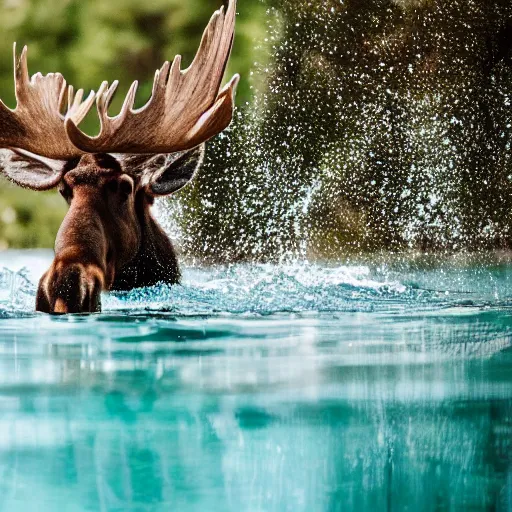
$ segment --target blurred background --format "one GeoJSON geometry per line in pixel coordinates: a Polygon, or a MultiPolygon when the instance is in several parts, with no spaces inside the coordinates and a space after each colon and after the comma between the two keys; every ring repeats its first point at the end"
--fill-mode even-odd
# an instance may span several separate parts
{"type": "MultiPolygon", "coordinates": [[[[471,251],[509,249],[512,241],[512,6],[510,0],[239,0],[236,39],[228,74],[241,73],[235,120],[229,130],[208,144],[207,160],[196,182],[160,206],[159,217],[178,244],[185,257],[206,262],[300,258],[333,260],[380,251],[471,251]]],[[[115,113],[134,78],[144,83],[138,94],[138,105],[144,104],[150,94],[154,70],[180,52],[186,65],[192,60],[207,22],[223,0],[119,0],[114,3],[95,0],[0,0],[0,98],[13,108],[12,43],[28,44],[30,73],[60,71],[76,88],[97,89],[102,81],[120,79],[121,85],[111,112],[115,113]]],[[[2,179],[0,186],[0,248],[51,247],[66,209],[64,201],[55,193],[36,193],[15,188],[2,179]]],[[[93,135],[98,128],[94,115],[90,115],[82,126],[93,135]]]]}

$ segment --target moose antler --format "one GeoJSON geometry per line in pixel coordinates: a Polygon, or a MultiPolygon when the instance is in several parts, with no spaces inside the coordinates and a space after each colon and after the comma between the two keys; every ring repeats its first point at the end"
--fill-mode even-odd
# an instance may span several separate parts
{"type": "Polygon", "coordinates": [[[97,107],[101,125],[100,134],[94,138],[89,137],[77,128],[76,117],[67,117],[65,124],[68,136],[72,143],[83,151],[93,153],[128,153],[133,154],[170,153],[192,149],[224,130],[232,120],[234,95],[239,79],[238,74],[219,92],[221,83],[233,44],[236,6],[236,0],[230,0],[226,13],[223,7],[213,15],[204,33],[198,53],[189,68],[184,71],[180,70],[181,57],[177,56],[171,65],[168,61],[156,72],[151,99],[143,108],[134,111],[133,107],[138,81],[133,83],[126,97],[120,114],[112,118],[108,116],[107,110],[118,84],[117,80],[110,86],[104,81],[97,95],[97,107]]]}
{"type": "Polygon", "coordinates": [[[75,97],[72,86],[66,87],[66,82],[63,76],[59,73],[44,76],[38,73],[29,79],[27,63],[27,46],[23,48],[20,58],[17,57],[16,44],[14,44],[14,73],[17,104],[15,109],[11,111],[0,99],[0,148],[6,148],[24,150],[46,158],[66,160],[80,156],[84,153],[72,144],[67,136],[64,124],[67,119],[77,123],[82,121],[94,103],[95,93],[91,92],[88,98],[83,102],[83,90],[79,90],[75,97]],[[61,114],[61,110],[67,99],[68,109],[65,115],[61,114]]]}

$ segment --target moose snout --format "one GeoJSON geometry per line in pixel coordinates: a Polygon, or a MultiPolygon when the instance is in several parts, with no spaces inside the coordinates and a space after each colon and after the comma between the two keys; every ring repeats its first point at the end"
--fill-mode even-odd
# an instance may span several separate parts
{"type": "Polygon", "coordinates": [[[78,263],[66,265],[55,261],[51,268],[40,280],[36,303],[36,309],[41,312],[55,314],[88,313],[101,312],[101,293],[104,283],[103,274],[100,268],[93,264],[82,264],[78,263]]]}

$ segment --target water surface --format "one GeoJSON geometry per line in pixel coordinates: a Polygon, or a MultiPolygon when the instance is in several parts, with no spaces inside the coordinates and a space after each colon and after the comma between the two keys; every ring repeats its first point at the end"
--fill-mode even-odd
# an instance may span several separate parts
{"type": "Polygon", "coordinates": [[[32,313],[36,282],[49,260],[48,252],[7,252],[0,260],[0,361],[0,511],[36,510],[237,511],[512,510],[512,267],[502,260],[471,264],[457,262],[440,266],[409,261],[401,264],[313,265],[307,264],[185,268],[182,287],[159,287],[105,297],[102,315],[54,317],[32,313]]]}

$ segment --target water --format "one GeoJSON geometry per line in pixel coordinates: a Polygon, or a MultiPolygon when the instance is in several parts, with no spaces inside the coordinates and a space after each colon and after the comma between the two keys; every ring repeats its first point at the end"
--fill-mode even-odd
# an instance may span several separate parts
{"type": "Polygon", "coordinates": [[[183,287],[157,288],[104,298],[104,313],[92,316],[50,317],[32,313],[35,283],[49,260],[48,252],[1,253],[0,297],[0,509],[10,512],[32,510],[237,511],[512,510],[512,266],[496,257],[487,262],[452,261],[441,266],[411,260],[389,264],[243,266],[185,269],[183,287]]]}
{"type": "MultiPolygon", "coordinates": [[[[367,251],[409,249],[472,251],[510,247],[512,192],[512,1],[400,0],[364,1],[330,0],[265,0],[238,5],[242,18],[247,9],[263,9],[264,33],[251,39],[255,63],[242,76],[242,84],[251,86],[253,96],[247,104],[240,100],[233,126],[209,145],[204,165],[193,185],[173,199],[169,216],[184,250],[214,262],[279,259],[283,254],[318,259],[334,259],[367,251]]],[[[235,44],[235,52],[240,51],[242,35],[235,44]]]]}

